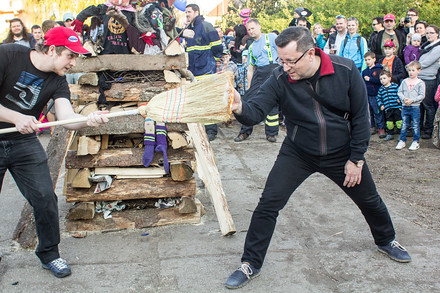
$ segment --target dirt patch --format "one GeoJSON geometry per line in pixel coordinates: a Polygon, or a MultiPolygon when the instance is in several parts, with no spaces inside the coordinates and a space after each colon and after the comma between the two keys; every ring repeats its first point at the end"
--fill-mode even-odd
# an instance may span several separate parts
{"type": "Polygon", "coordinates": [[[376,135],[371,137],[369,149],[366,155],[366,158],[378,189],[386,202],[388,198],[404,204],[412,211],[413,217],[409,217],[409,220],[421,226],[440,231],[440,223],[438,215],[440,214],[440,171],[439,160],[440,150],[433,145],[431,140],[420,140],[420,149],[416,151],[409,151],[408,148],[412,141],[411,137],[408,138],[406,148],[402,150],[394,150],[399,138],[395,134],[395,139],[391,141],[384,141],[376,135]]]}

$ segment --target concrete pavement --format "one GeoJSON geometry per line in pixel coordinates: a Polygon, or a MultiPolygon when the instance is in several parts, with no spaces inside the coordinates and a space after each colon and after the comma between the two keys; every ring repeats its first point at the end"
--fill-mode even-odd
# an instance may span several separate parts
{"type": "MultiPolygon", "coordinates": [[[[223,285],[229,274],[238,267],[245,237],[252,212],[258,201],[268,173],[277,155],[284,133],[280,133],[277,144],[265,141],[264,126],[257,126],[249,140],[239,143],[232,142],[239,129],[237,122],[234,128],[219,128],[218,138],[212,143],[237,231],[232,237],[222,237],[209,196],[202,186],[199,198],[205,206],[206,214],[199,225],[178,225],[138,230],[130,230],[108,233],[89,233],[86,238],[77,240],[63,231],[60,252],[72,267],[72,275],[63,279],[57,279],[47,271],[42,269],[33,251],[19,249],[10,239],[19,217],[24,201],[9,174],[5,179],[0,197],[0,292],[229,292],[223,285]],[[147,231],[149,236],[140,236],[147,231]]],[[[440,233],[433,230],[424,229],[410,221],[411,216],[404,204],[384,197],[394,222],[399,242],[407,248],[413,258],[413,262],[406,264],[396,263],[377,251],[365,220],[351,200],[335,185],[323,176],[317,174],[308,179],[293,195],[285,208],[279,215],[277,227],[261,275],[237,292],[440,292],[439,264],[440,260],[440,233]]],[[[64,217],[70,206],[61,195],[62,187],[61,181],[57,186],[61,218],[61,226],[64,231],[64,217]]]]}

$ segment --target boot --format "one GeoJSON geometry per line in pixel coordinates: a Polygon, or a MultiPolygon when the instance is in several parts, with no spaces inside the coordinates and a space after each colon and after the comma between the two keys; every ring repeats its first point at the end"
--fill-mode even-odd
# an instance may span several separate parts
{"type": "Polygon", "coordinates": [[[380,129],[378,130],[379,138],[381,138],[381,139],[386,137],[386,133],[385,133],[384,129],[380,129]]]}

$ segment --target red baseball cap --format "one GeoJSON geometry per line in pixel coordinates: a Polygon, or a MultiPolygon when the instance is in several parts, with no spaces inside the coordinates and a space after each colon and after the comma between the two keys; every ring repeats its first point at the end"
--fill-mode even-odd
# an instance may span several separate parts
{"type": "Polygon", "coordinates": [[[395,49],[395,45],[393,41],[389,40],[390,41],[386,41],[384,45],[384,47],[394,47],[395,49]]]}
{"type": "Polygon", "coordinates": [[[389,20],[395,20],[396,19],[394,15],[392,14],[388,14],[384,16],[384,21],[389,20]]]}
{"type": "Polygon", "coordinates": [[[92,54],[81,46],[81,42],[79,38],[73,30],[65,27],[56,27],[49,30],[44,36],[44,45],[49,46],[53,45],[56,46],[64,46],[74,53],[81,54],[92,54]]]}

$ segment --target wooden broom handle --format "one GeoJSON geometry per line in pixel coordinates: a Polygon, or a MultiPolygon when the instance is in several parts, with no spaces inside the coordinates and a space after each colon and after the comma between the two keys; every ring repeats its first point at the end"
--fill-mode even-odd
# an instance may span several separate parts
{"type": "MultiPolygon", "coordinates": [[[[38,123],[40,129],[41,128],[50,127],[55,126],[73,124],[87,121],[87,116],[83,116],[85,117],[80,117],[76,118],[57,121],[45,123],[38,123]]],[[[104,114],[102,115],[108,118],[111,118],[124,116],[135,115],[139,114],[139,108],[134,110],[122,111],[112,113],[104,114]]],[[[0,134],[4,134],[9,133],[18,132],[17,128],[16,127],[12,127],[10,128],[0,129],[0,134]]]]}

